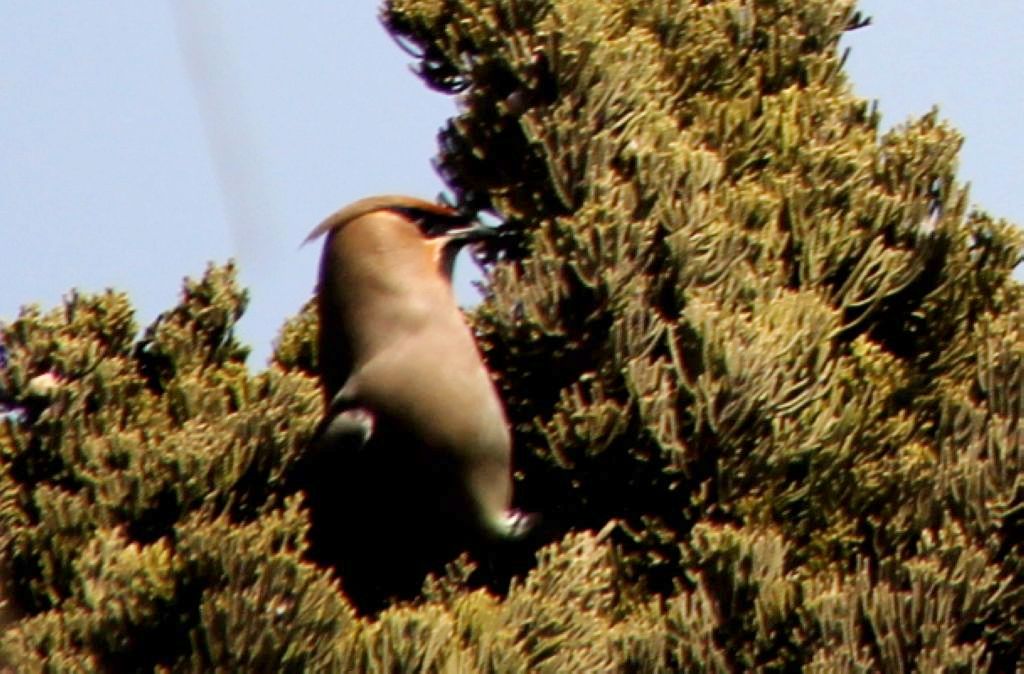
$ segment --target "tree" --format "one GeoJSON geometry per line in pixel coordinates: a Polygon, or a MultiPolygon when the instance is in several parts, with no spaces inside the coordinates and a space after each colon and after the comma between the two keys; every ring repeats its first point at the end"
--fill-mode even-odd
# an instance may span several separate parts
{"type": "Polygon", "coordinates": [[[881,136],[874,108],[853,95],[842,69],[841,35],[866,23],[849,2],[837,0],[614,0],[390,0],[384,22],[416,54],[427,85],[458,95],[463,109],[442,133],[438,165],[459,205],[500,216],[503,234],[487,257],[485,300],[472,317],[516,428],[519,504],[546,517],[536,560],[471,573],[464,561],[427,586],[423,599],[372,618],[356,618],[329,572],[302,561],[306,516],[286,477],[319,416],[310,307],[283,328],[271,368],[251,376],[231,331],[246,302],[228,265],[186,284],[183,300],[135,341],[130,307],[122,295],[72,296],[54,313],[29,309],[0,333],[7,353],[0,394],[9,409],[0,439],[0,544],[15,616],[2,637],[2,653],[18,670],[65,669],[468,671],[1013,671],[1022,647],[1021,417],[1024,346],[1020,285],[1011,278],[1024,244],[1013,225],[973,210],[955,172],[960,137],[933,112],[881,136]]]}

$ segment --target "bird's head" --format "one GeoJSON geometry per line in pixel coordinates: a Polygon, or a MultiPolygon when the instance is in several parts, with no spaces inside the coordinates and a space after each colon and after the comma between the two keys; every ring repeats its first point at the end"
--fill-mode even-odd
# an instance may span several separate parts
{"type": "MultiPolygon", "coordinates": [[[[450,280],[456,256],[461,247],[498,236],[494,229],[484,225],[465,213],[446,206],[412,197],[399,195],[383,195],[362,199],[347,206],[334,213],[317,226],[306,239],[307,243],[323,235],[329,235],[340,230],[346,225],[366,216],[380,212],[389,212],[397,215],[416,228],[405,227],[401,232],[394,231],[396,238],[408,239],[412,231],[426,249],[435,267],[450,280]]],[[[389,236],[384,232],[377,232],[382,236],[389,236]]]]}

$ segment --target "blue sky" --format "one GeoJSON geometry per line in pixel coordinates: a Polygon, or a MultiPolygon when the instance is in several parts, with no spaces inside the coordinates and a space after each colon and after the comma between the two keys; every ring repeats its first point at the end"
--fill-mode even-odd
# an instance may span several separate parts
{"type": "MultiPolygon", "coordinates": [[[[252,299],[239,336],[254,348],[250,366],[262,368],[281,322],[296,311],[313,289],[318,249],[298,245],[317,221],[347,202],[372,193],[397,192],[432,197],[444,188],[431,167],[438,129],[455,110],[451,100],[424,87],[409,69],[410,61],[378,24],[373,0],[306,0],[302,3],[205,2],[198,0],[73,2],[0,0],[0,243],[6,268],[0,286],[0,320],[14,318],[23,303],[54,307],[73,286],[89,292],[111,287],[130,292],[143,326],[177,301],[183,275],[199,276],[208,262],[237,258],[252,299]]],[[[972,200],[993,214],[1024,224],[1024,196],[1021,191],[1024,113],[1024,19],[1017,0],[985,0],[970,5],[952,0],[873,0],[860,3],[875,24],[848,37],[849,69],[858,95],[879,101],[885,125],[897,124],[936,106],[968,139],[961,156],[961,177],[972,182],[972,200]]],[[[468,303],[474,296],[460,271],[459,296],[468,303]]]]}

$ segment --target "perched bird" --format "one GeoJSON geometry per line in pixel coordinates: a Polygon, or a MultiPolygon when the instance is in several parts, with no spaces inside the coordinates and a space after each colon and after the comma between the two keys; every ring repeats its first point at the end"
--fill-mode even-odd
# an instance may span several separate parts
{"type": "Polygon", "coordinates": [[[326,235],[317,288],[319,319],[319,365],[327,410],[299,473],[311,516],[310,555],[315,560],[336,566],[347,595],[366,612],[382,608],[387,600],[415,596],[428,571],[438,571],[461,552],[523,535],[532,520],[511,509],[511,439],[504,410],[450,286],[454,260],[460,246],[491,236],[493,231],[452,208],[405,196],[380,196],[360,200],[336,212],[313,230],[307,241],[326,235]]]}

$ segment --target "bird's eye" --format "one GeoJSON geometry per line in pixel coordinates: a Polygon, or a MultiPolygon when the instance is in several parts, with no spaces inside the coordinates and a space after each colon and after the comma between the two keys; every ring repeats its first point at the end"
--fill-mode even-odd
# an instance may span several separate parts
{"type": "Polygon", "coordinates": [[[446,227],[442,221],[424,217],[419,222],[420,228],[428,238],[432,238],[444,235],[449,227],[446,227]]]}

